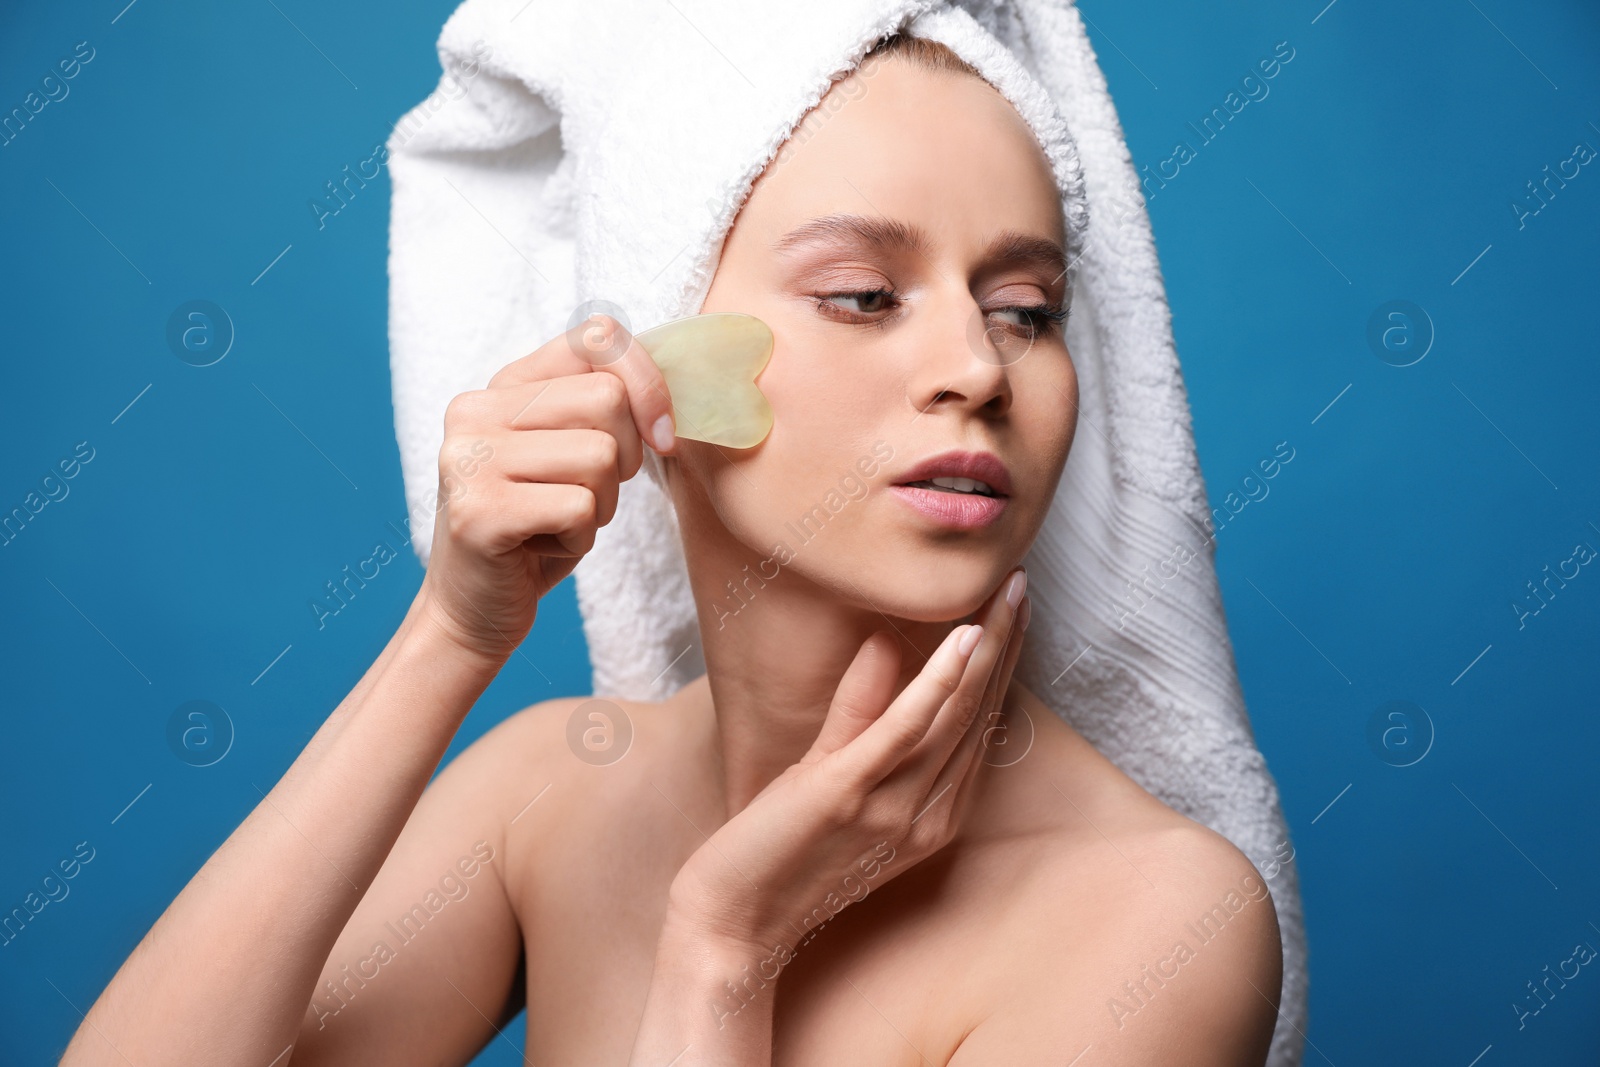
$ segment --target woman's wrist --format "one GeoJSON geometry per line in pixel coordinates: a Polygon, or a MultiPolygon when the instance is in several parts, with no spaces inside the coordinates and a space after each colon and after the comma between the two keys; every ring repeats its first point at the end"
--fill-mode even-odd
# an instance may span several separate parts
{"type": "Polygon", "coordinates": [[[700,1067],[743,1067],[770,1064],[772,1019],[778,973],[777,965],[762,965],[771,952],[762,952],[754,942],[670,906],[658,940],[653,980],[632,1061],[637,1064],[659,1064],[689,1051],[684,1061],[700,1067]]]}
{"type": "Polygon", "coordinates": [[[739,963],[750,962],[764,954],[763,946],[768,939],[764,931],[753,929],[743,923],[731,921],[726,917],[711,915],[677,901],[669,900],[666,918],[663,924],[660,942],[671,942],[674,947],[690,947],[709,964],[735,961],[734,970],[739,970],[739,963]]]}
{"type": "Polygon", "coordinates": [[[508,648],[503,651],[490,651],[463,640],[449,623],[447,613],[437,602],[428,583],[424,580],[397,634],[404,643],[418,645],[421,650],[465,671],[486,673],[485,687],[506,663],[515,648],[508,648]]]}
{"type": "Polygon", "coordinates": [[[667,914],[663,929],[676,937],[706,945],[719,954],[736,956],[743,960],[760,957],[770,951],[773,932],[771,925],[758,918],[759,908],[750,906],[754,902],[747,898],[740,908],[717,907],[711,902],[722,899],[722,894],[706,888],[696,875],[694,859],[681,869],[669,888],[667,914]]]}

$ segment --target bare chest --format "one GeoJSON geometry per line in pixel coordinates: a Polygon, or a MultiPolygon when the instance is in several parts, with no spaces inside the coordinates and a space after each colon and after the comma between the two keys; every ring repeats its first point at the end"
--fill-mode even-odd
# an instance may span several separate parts
{"type": "MultiPolygon", "coordinates": [[[[993,940],[984,935],[981,903],[963,892],[952,873],[933,866],[905,873],[834,912],[819,910],[784,944],[751,956],[701,1007],[709,1019],[724,1021],[769,999],[773,1012],[774,1065],[943,1064],[952,1055],[994,988],[986,973],[993,940]]],[[[533,1063],[627,1064],[649,989],[668,888],[681,860],[636,854],[596,856],[587,871],[572,865],[568,878],[530,880],[521,906],[527,963],[527,1055],[533,1063]]]]}

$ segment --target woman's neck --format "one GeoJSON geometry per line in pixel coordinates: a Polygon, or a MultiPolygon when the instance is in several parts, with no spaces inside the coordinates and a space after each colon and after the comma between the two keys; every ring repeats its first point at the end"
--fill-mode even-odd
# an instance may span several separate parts
{"type": "Polygon", "coordinates": [[[867,638],[877,629],[895,633],[900,653],[900,672],[894,688],[897,694],[917,674],[952,623],[911,623],[846,603],[797,574],[781,572],[733,615],[718,610],[717,589],[696,590],[707,675],[703,683],[715,717],[723,793],[729,818],[745,807],[764,787],[803,757],[816,739],[843,676],[867,638]]]}
{"type": "MultiPolygon", "coordinates": [[[[792,562],[759,556],[733,538],[718,522],[682,530],[690,587],[696,601],[707,676],[684,696],[707,702],[715,718],[715,737],[727,817],[731,818],[786,769],[800,760],[816,739],[844,674],[871,633],[881,630],[894,634],[901,654],[896,695],[915,677],[954,622],[912,622],[852,603],[798,572],[792,562]]],[[[696,509],[689,515],[705,515],[709,509],[696,509]]]]}

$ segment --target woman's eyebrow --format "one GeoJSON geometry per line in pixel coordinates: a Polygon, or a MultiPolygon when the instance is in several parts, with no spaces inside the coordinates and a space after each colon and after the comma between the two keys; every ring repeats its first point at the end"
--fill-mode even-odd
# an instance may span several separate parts
{"type": "MultiPolygon", "coordinates": [[[[832,214],[811,220],[795,228],[774,243],[774,252],[787,253],[809,244],[832,242],[852,245],[880,252],[909,251],[931,260],[932,242],[920,227],[889,218],[842,214],[832,214]]],[[[982,258],[987,265],[1031,264],[1051,270],[1053,282],[1067,271],[1065,252],[1059,243],[1036,235],[1008,229],[995,237],[982,258]]]]}
{"type": "Polygon", "coordinates": [[[1037,265],[1051,272],[1051,284],[1060,279],[1068,270],[1064,249],[1059,243],[1036,235],[1012,230],[1008,230],[999,235],[990,245],[984,257],[984,262],[999,265],[1037,265]]]}
{"type": "Polygon", "coordinates": [[[813,219],[788,232],[772,246],[777,253],[788,253],[804,245],[829,242],[852,244],[879,251],[908,251],[926,256],[931,250],[927,235],[919,228],[893,219],[839,213],[813,219]]]}

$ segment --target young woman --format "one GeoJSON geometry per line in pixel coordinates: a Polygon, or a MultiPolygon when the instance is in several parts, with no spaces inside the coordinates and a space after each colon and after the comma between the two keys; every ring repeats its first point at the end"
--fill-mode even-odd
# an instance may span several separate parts
{"type": "Polygon", "coordinates": [[[1273,903],[1250,862],[1224,838],[1161,805],[1010,677],[1030,613],[1020,563],[1045,519],[1075,432],[1077,381],[1064,338],[1063,216],[1050,168],[1028,126],[1002,96],[940,45],[897,36],[878,48],[870,88],[842,79],[830,118],[762,174],[726,240],[704,311],[742,310],[767,321],[779,341],[760,382],[777,420],[766,442],[736,454],[672,437],[669,395],[650,358],[609,319],[556,338],[449,405],[440,469],[488,455],[439,513],[426,578],[396,636],[283,777],[168,908],[92,1007],[64,1064],[430,1064],[467,1062],[526,1005],[528,1064],[1145,1064],[1180,1053],[1184,1064],[1262,1064],[1275,1023],[1282,959],[1273,903]],[[574,756],[567,732],[585,698],[544,701],[498,725],[424,788],[467,711],[532,627],[539,599],[570,572],[615,509],[619,484],[649,462],[676,504],[708,672],[659,705],[613,704],[635,731],[625,758],[599,766],[574,756]],[[782,527],[852,475],[867,486],[733,615],[723,607],[727,583],[768,557],[782,527]],[[1028,736],[1032,747],[1000,757],[986,738],[1028,736]]]}

